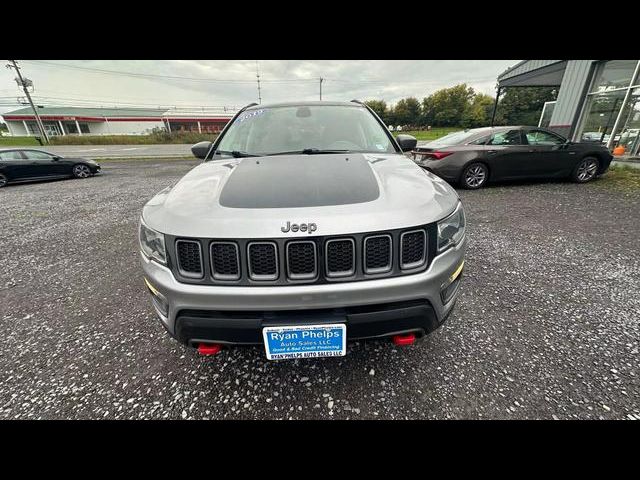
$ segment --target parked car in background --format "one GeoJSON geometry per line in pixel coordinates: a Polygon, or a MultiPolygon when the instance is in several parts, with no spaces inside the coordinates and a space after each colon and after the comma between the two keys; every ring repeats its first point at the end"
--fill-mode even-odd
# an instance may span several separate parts
{"type": "Polygon", "coordinates": [[[72,177],[79,178],[86,178],[99,172],[101,168],[99,164],[93,160],[81,158],[69,158],[54,154],[45,151],[32,149],[0,149],[0,187],[13,183],[72,177]]]}
{"type": "Polygon", "coordinates": [[[598,142],[603,144],[607,143],[610,137],[610,134],[604,134],[600,132],[584,132],[581,137],[581,141],[586,142],[598,142]]]}
{"type": "Polygon", "coordinates": [[[523,126],[506,126],[479,128],[455,132],[416,148],[412,154],[417,164],[452,183],[459,183],[463,188],[475,189],[483,187],[490,181],[517,179],[556,178],[567,178],[579,183],[586,183],[607,170],[613,157],[606,147],[600,144],[591,142],[571,142],[555,132],[543,128],[523,126]]]}

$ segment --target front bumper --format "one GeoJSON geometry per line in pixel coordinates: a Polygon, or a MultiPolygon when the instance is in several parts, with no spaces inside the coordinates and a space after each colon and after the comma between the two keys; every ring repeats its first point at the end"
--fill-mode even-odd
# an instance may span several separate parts
{"type": "Polygon", "coordinates": [[[152,296],[152,304],[168,333],[178,340],[187,344],[202,341],[235,344],[261,344],[261,330],[266,326],[302,323],[346,322],[348,339],[379,337],[412,331],[421,334],[429,333],[444,322],[456,301],[467,241],[465,237],[460,243],[434,258],[426,271],[413,275],[345,283],[286,286],[214,286],[179,283],[169,269],[149,260],[140,252],[147,287],[152,296]]]}

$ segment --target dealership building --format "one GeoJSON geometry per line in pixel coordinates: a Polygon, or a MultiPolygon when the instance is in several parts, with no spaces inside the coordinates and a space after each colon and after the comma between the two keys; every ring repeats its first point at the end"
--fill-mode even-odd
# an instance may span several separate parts
{"type": "Polygon", "coordinates": [[[498,97],[506,88],[519,87],[559,87],[556,101],[546,103],[540,117],[539,126],[547,127],[574,141],[598,141],[625,155],[634,156],[640,155],[640,60],[525,60],[504,71],[498,78],[498,97]]]}
{"type": "MultiPolygon", "coordinates": [[[[185,131],[207,133],[218,133],[233,116],[233,111],[222,108],[217,112],[211,112],[173,109],[107,108],[54,107],[38,106],[37,110],[48,136],[65,135],[140,135],[147,134],[158,128],[173,132],[178,131],[185,131]]],[[[29,107],[1,114],[11,134],[15,136],[36,136],[40,135],[33,109],[29,107]]]]}

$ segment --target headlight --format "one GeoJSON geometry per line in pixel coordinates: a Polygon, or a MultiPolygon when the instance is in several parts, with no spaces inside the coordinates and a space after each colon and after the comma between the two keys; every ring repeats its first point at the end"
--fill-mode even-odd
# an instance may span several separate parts
{"type": "Polygon", "coordinates": [[[164,235],[156,231],[151,229],[145,225],[141,217],[140,221],[139,232],[139,237],[140,247],[142,251],[148,258],[156,261],[161,264],[166,265],[166,253],[164,235]]]}
{"type": "Polygon", "coordinates": [[[442,252],[451,246],[456,245],[463,238],[465,231],[465,217],[463,208],[461,203],[459,203],[455,211],[449,216],[438,223],[438,252],[442,252]]]}

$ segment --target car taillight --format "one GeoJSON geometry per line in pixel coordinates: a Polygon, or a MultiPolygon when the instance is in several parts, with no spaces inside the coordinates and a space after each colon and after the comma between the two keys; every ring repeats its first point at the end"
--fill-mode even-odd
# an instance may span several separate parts
{"type": "Polygon", "coordinates": [[[437,160],[442,159],[452,154],[454,152],[438,151],[433,151],[435,152],[430,152],[430,154],[433,158],[437,160]]]}

